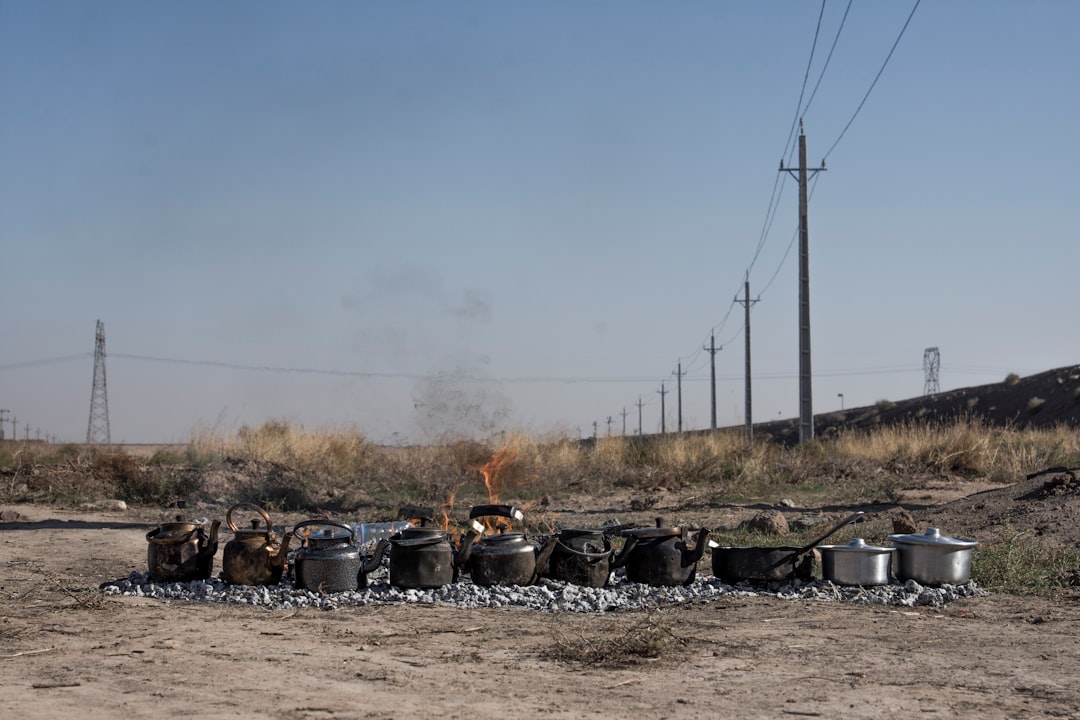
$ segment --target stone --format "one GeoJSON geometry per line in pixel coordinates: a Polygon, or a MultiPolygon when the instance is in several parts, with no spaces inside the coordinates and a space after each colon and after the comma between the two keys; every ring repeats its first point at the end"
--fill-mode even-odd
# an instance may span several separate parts
{"type": "Polygon", "coordinates": [[[786,519],[782,513],[776,510],[763,510],[746,522],[749,529],[772,535],[786,535],[789,531],[789,527],[786,519]]]}
{"type": "Polygon", "coordinates": [[[27,516],[23,515],[23,514],[13,510],[0,510],[0,522],[16,522],[28,520],[27,516]]]}
{"type": "Polygon", "coordinates": [[[911,534],[919,532],[919,526],[909,512],[903,508],[896,508],[891,512],[891,516],[894,534],[911,534]]]}

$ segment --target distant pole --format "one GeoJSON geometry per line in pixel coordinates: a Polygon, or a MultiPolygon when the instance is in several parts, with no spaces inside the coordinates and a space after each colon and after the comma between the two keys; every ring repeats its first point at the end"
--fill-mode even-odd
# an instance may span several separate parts
{"type": "Polygon", "coordinates": [[[747,274],[745,282],[745,297],[740,301],[737,296],[734,300],[744,306],[745,318],[744,322],[745,328],[745,409],[744,416],[746,442],[751,443],[753,439],[752,404],[751,375],[751,334],[750,311],[752,305],[760,300],[757,298],[750,300],[750,288],[747,274]]]}
{"type": "Polygon", "coordinates": [[[29,424],[25,424],[24,429],[24,439],[27,441],[31,440],[30,439],[30,428],[29,424]]]}
{"type": "Polygon", "coordinates": [[[637,404],[639,419],[638,435],[640,436],[643,434],[642,429],[642,412],[643,402],[640,394],[637,404]]]}
{"type": "Polygon", "coordinates": [[[5,438],[3,426],[4,420],[4,414],[9,413],[9,410],[0,408],[0,440],[3,440],[5,438]]]}
{"type": "Polygon", "coordinates": [[[607,437],[611,437],[612,434],[611,427],[614,421],[612,416],[607,416],[607,437]]]}
{"type": "Polygon", "coordinates": [[[681,369],[681,361],[680,361],[676,372],[677,380],[677,407],[678,411],[677,416],[677,429],[680,434],[683,429],[682,397],[681,386],[682,377],[686,374],[681,369]]]}
{"type": "Polygon", "coordinates": [[[806,137],[800,119],[799,152],[799,167],[796,176],[791,168],[785,168],[781,159],[780,170],[797,177],[799,185],[799,231],[800,243],[799,266],[799,407],[800,411],[799,432],[799,444],[814,439],[813,419],[811,353],[810,341],[811,337],[810,326],[808,204],[807,179],[810,175],[825,170],[824,162],[820,168],[807,169],[806,137]]]}
{"type": "Polygon", "coordinates": [[[626,434],[626,420],[628,413],[624,405],[621,412],[622,420],[622,435],[625,436],[626,434]]]}
{"type": "Polygon", "coordinates": [[[841,410],[845,409],[844,408],[844,395],[843,393],[839,393],[837,394],[840,400],[841,410]]]}
{"type": "Polygon", "coordinates": [[[710,346],[703,348],[710,353],[711,363],[711,429],[716,431],[717,427],[716,396],[716,382],[715,355],[723,347],[717,348],[715,345],[715,333],[711,333],[710,338],[710,346]]]}
{"type": "Polygon", "coordinates": [[[664,385],[662,382],[661,389],[657,392],[661,397],[661,435],[666,434],[665,404],[665,396],[669,391],[666,390],[664,385]]]}
{"type": "Polygon", "coordinates": [[[592,426],[593,424],[593,433],[592,438],[594,441],[597,439],[598,433],[598,421],[593,421],[592,426]]]}

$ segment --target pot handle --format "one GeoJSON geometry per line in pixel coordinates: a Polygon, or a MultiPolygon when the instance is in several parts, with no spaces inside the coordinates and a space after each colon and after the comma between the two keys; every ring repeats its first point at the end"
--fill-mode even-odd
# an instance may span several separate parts
{"type": "Polygon", "coordinates": [[[149,543],[161,545],[165,544],[182,543],[188,542],[191,538],[200,528],[196,527],[182,536],[171,538],[166,540],[158,538],[157,535],[161,530],[160,526],[151,530],[146,535],[146,539],[149,543]]]}
{"type": "Polygon", "coordinates": [[[846,518],[842,521],[831,528],[824,534],[805,546],[798,548],[792,555],[800,555],[812,549],[829,537],[847,525],[859,521],[865,516],[865,512],[861,511],[857,511],[846,518]]]}
{"type": "Polygon", "coordinates": [[[354,528],[346,524],[335,521],[311,519],[299,522],[295,524],[292,531],[294,536],[300,539],[302,543],[306,542],[308,535],[298,533],[297,530],[302,527],[313,526],[332,526],[341,528],[349,531],[350,535],[351,541],[355,543],[356,534],[354,528]]]}
{"type": "Polygon", "coordinates": [[[604,540],[609,549],[599,552],[589,552],[575,549],[565,544],[558,535],[556,536],[558,547],[568,553],[584,559],[588,562],[592,563],[601,561],[613,555],[613,550],[609,540],[605,535],[604,540]]]}
{"type": "Polygon", "coordinates": [[[520,509],[515,506],[502,504],[485,504],[475,506],[470,510],[469,519],[474,519],[478,517],[496,516],[500,516],[521,521],[524,519],[524,514],[520,509]]]}
{"type": "Polygon", "coordinates": [[[267,535],[271,534],[272,528],[271,519],[264,509],[252,503],[242,502],[233,506],[228,510],[226,518],[226,523],[230,529],[234,534],[238,532],[238,527],[234,523],[232,519],[233,512],[238,509],[245,507],[256,511],[262,518],[265,524],[267,535]]]}

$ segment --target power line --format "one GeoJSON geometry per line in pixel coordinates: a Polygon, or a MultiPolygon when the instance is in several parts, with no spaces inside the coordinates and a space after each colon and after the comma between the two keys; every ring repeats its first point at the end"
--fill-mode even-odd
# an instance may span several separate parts
{"type": "Polygon", "coordinates": [[[863,98],[837,138],[822,158],[824,161],[841,140],[866,102],[885,69],[904,34],[921,1],[917,0],[912,9],[899,34],[893,44],[888,54],[863,98]]]}
{"type": "Polygon", "coordinates": [[[0,365],[0,371],[37,367],[68,362],[76,360],[80,360],[93,357],[93,353],[87,352],[76,354],[56,357],[25,361],[10,364],[0,365]]]}

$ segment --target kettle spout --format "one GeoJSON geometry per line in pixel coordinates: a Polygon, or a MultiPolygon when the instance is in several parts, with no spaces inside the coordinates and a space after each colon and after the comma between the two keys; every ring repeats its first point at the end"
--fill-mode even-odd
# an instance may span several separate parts
{"type": "Polygon", "coordinates": [[[703,528],[697,533],[693,549],[687,548],[684,544],[682,550],[682,567],[688,567],[697,563],[703,555],[707,542],[711,530],[703,528]]]}
{"type": "Polygon", "coordinates": [[[285,532],[279,546],[275,552],[271,551],[269,555],[270,566],[275,570],[279,570],[284,568],[288,554],[290,544],[293,537],[293,532],[285,532]]]}
{"type": "Polygon", "coordinates": [[[546,570],[554,550],[558,542],[558,535],[551,535],[544,545],[536,549],[535,570],[532,582],[535,582],[546,570]]]}
{"type": "Polygon", "coordinates": [[[200,534],[199,543],[196,560],[197,567],[202,578],[209,578],[212,571],[213,562],[218,548],[218,530],[222,521],[215,519],[212,523],[209,533],[205,535],[200,534]]]}

